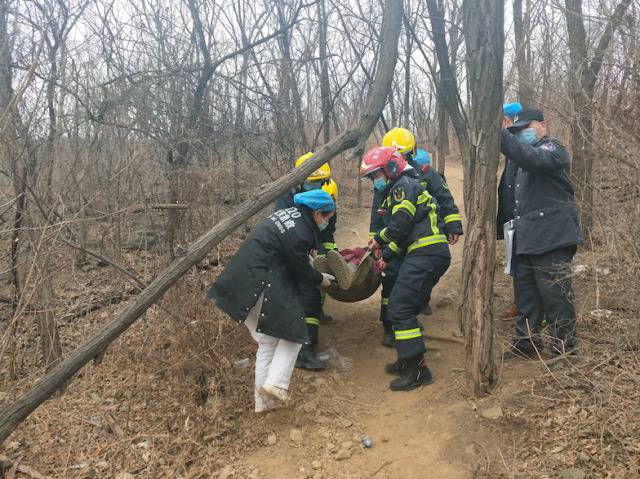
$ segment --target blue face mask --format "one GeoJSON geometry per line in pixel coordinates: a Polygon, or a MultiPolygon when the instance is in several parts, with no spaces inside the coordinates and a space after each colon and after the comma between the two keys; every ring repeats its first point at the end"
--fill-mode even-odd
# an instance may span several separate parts
{"type": "Polygon", "coordinates": [[[320,231],[321,231],[325,230],[328,226],[329,223],[328,222],[324,222],[319,224],[318,223],[318,227],[320,231]]]}
{"type": "Polygon", "coordinates": [[[375,190],[380,191],[384,190],[387,184],[387,180],[386,180],[382,178],[378,178],[373,181],[373,186],[375,190]]]}
{"type": "Polygon", "coordinates": [[[522,143],[531,145],[537,142],[536,130],[533,128],[525,128],[525,129],[518,131],[515,135],[518,140],[522,143]]]}

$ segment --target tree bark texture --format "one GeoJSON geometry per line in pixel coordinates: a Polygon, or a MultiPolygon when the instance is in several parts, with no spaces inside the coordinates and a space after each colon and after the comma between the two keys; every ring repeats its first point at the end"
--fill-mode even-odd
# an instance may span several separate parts
{"type": "Polygon", "coordinates": [[[535,106],[535,91],[531,82],[529,59],[527,55],[529,41],[530,41],[528,20],[530,19],[529,11],[530,3],[528,0],[525,5],[528,11],[523,16],[523,0],[513,0],[513,14],[515,45],[515,58],[518,77],[518,96],[517,100],[526,106],[531,107],[535,106]]]}
{"type": "Polygon", "coordinates": [[[471,99],[469,134],[474,154],[469,159],[471,176],[465,176],[465,182],[469,182],[469,200],[466,205],[467,221],[463,262],[461,296],[464,300],[460,311],[466,339],[466,368],[469,386],[474,395],[487,394],[494,380],[492,309],[496,235],[496,179],[500,148],[500,114],[502,102],[502,88],[504,41],[503,30],[504,7],[502,0],[486,0],[482,2],[465,0],[462,9],[469,87],[471,99]]]}
{"type": "Polygon", "coordinates": [[[582,0],[565,0],[565,14],[567,25],[570,60],[570,95],[573,103],[574,119],[571,123],[572,149],[572,172],[576,181],[581,223],[584,237],[588,245],[593,222],[593,186],[592,181],[593,159],[593,103],[595,88],[605,55],[613,36],[613,32],[620,24],[632,0],[621,0],[608,21],[590,60],[588,53],[588,48],[582,8],[582,0]]]}

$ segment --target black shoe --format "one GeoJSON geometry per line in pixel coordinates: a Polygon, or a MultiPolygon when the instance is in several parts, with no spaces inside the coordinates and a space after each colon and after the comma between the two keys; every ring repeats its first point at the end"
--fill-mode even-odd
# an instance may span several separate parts
{"type": "Polygon", "coordinates": [[[427,315],[429,316],[433,314],[433,311],[430,305],[428,304],[427,304],[422,307],[420,314],[427,315]]]}
{"type": "Polygon", "coordinates": [[[423,356],[422,354],[412,358],[401,360],[402,364],[401,368],[400,377],[399,377],[390,382],[390,389],[393,391],[408,391],[424,385],[430,384],[432,381],[432,376],[430,371],[425,365],[423,356]]]}
{"type": "Polygon", "coordinates": [[[386,365],[384,369],[387,374],[398,376],[401,375],[402,368],[403,364],[399,359],[394,362],[386,365]]]}
{"type": "Polygon", "coordinates": [[[306,344],[302,346],[302,347],[297,358],[295,366],[298,368],[317,371],[326,369],[326,366],[324,362],[317,358],[315,351],[315,347],[311,344],[306,344]]]}
{"type": "Polygon", "coordinates": [[[325,314],[327,313],[322,312],[319,317],[319,322],[322,324],[326,324],[330,323],[334,321],[334,319],[331,315],[325,314]]]}
{"type": "Polygon", "coordinates": [[[382,345],[388,347],[395,347],[395,336],[393,332],[385,332],[383,336],[382,345]]]}
{"type": "Polygon", "coordinates": [[[537,360],[541,357],[544,359],[545,356],[543,347],[534,348],[530,342],[526,342],[528,343],[512,344],[509,350],[505,351],[502,356],[503,360],[516,359],[521,359],[525,360],[528,359],[537,360]]]}

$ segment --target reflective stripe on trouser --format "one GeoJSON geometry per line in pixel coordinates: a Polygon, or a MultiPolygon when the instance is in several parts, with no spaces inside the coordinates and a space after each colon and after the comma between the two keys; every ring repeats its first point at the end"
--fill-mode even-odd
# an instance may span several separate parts
{"type": "Polygon", "coordinates": [[[389,298],[394,284],[396,280],[398,271],[402,262],[401,259],[393,259],[387,263],[382,281],[382,285],[380,319],[386,331],[390,332],[391,330],[390,322],[388,316],[389,298]]]}
{"type": "Polygon", "coordinates": [[[308,333],[311,344],[317,345],[319,341],[319,319],[315,317],[304,317],[307,325],[308,333]]]}
{"type": "Polygon", "coordinates": [[[416,252],[405,256],[398,272],[397,277],[389,298],[388,316],[394,331],[396,342],[396,349],[400,360],[425,353],[425,347],[417,317],[424,303],[424,298],[430,294],[433,287],[448,268],[450,263],[449,257],[426,254],[416,252]]]}
{"type": "Polygon", "coordinates": [[[575,347],[575,312],[571,279],[571,262],[575,253],[576,247],[566,247],[535,256],[523,255],[516,256],[514,261],[515,267],[513,280],[515,301],[519,311],[515,319],[516,330],[513,344],[522,349],[531,349],[535,343],[537,347],[543,346],[540,335],[542,322],[546,317],[549,335],[552,339],[553,345],[559,352],[575,347]]]}
{"type": "Polygon", "coordinates": [[[313,287],[304,283],[300,283],[298,288],[302,302],[305,316],[305,320],[307,324],[310,342],[313,344],[318,344],[318,333],[319,319],[322,314],[322,299],[320,290],[316,287],[313,287]]]}

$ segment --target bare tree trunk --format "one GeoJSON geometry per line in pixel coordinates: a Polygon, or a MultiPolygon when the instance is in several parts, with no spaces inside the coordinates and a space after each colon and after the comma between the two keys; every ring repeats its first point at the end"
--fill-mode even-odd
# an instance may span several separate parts
{"type": "Polygon", "coordinates": [[[587,40],[582,9],[582,0],[565,0],[566,9],[564,11],[567,23],[571,67],[570,88],[574,110],[575,120],[571,122],[573,154],[572,172],[577,181],[581,223],[584,237],[588,245],[593,222],[593,187],[592,180],[593,158],[593,112],[592,105],[596,84],[606,51],[612,39],[614,30],[618,27],[622,20],[624,15],[632,0],[621,0],[613,14],[608,20],[604,31],[599,39],[592,58],[588,58],[588,51],[587,40]]]}
{"type": "Polygon", "coordinates": [[[462,321],[465,327],[466,345],[466,369],[471,391],[476,395],[488,394],[494,378],[492,311],[495,256],[496,179],[500,148],[500,126],[499,122],[502,99],[503,55],[504,44],[503,31],[504,6],[502,0],[487,0],[480,2],[465,0],[463,4],[463,28],[466,45],[466,59],[472,104],[470,114],[470,138],[475,147],[475,156],[471,159],[473,175],[464,179],[470,182],[470,198],[466,212],[467,222],[463,260],[461,297],[465,298],[462,304],[462,321]]]}
{"type": "Polygon", "coordinates": [[[402,14],[402,0],[387,0],[385,4],[380,39],[382,45],[375,80],[356,131],[347,131],[318,150],[314,156],[299,168],[259,190],[255,196],[244,202],[236,209],[234,214],[219,223],[193,243],[183,256],[177,259],[140,293],[138,297],[111,321],[48,372],[19,398],[0,412],[0,445],[25,418],[64,384],[90,360],[103,354],[106,348],[130,326],[176,282],[193,265],[202,260],[207,253],[225,237],[259,211],[294,185],[300,182],[321,165],[347,149],[352,148],[369,136],[380,116],[386,102],[388,93],[391,88],[396,61],[402,14]]]}
{"type": "Polygon", "coordinates": [[[440,78],[438,82],[437,93],[450,118],[457,139],[461,154],[465,181],[464,186],[464,201],[465,209],[469,208],[469,203],[471,183],[466,180],[473,177],[473,159],[475,155],[475,148],[471,143],[469,135],[467,119],[461,105],[456,75],[449,56],[449,49],[447,45],[444,12],[435,0],[427,0],[427,7],[431,24],[433,40],[440,70],[440,78]]]}
{"type": "Polygon", "coordinates": [[[446,157],[449,154],[448,115],[447,111],[439,95],[437,99],[436,98],[438,125],[436,145],[437,147],[436,163],[434,166],[438,172],[445,175],[446,157]]]}
{"type": "Polygon", "coordinates": [[[409,26],[409,19],[407,15],[403,16],[405,27],[405,54],[404,85],[403,110],[403,126],[406,128],[411,130],[409,114],[410,112],[410,103],[411,71],[411,61],[412,41],[411,30],[409,26]]]}
{"type": "Polygon", "coordinates": [[[330,120],[329,116],[331,113],[330,88],[327,57],[327,17],[325,0],[318,0],[317,7],[318,11],[319,43],[319,59],[321,67],[320,70],[320,87],[323,133],[323,139],[324,143],[328,143],[330,139],[330,120]]]}
{"type": "MultiPolygon", "coordinates": [[[[529,107],[533,107],[535,99],[535,91],[531,82],[529,67],[529,60],[527,57],[528,45],[530,41],[528,33],[530,29],[528,25],[525,26],[525,20],[523,19],[522,0],[513,0],[513,13],[515,44],[515,59],[518,75],[518,101],[529,107]]],[[[526,20],[530,18],[529,12],[527,10],[526,20]]],[[[526,8],[530,8],[529,1],[526,8]]]]}

